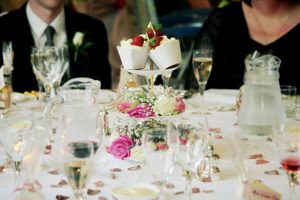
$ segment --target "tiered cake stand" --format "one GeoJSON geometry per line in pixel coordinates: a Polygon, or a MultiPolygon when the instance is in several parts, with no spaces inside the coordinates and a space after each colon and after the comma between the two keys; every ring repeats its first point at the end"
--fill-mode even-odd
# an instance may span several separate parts
{"type": "Polygon", "coordinates": [[[154,84],[154,83],[156,76],[161,75],[167,77],[169,77],[172,72],[179,67],[178,66],[178,65],[173,66],[166,69],[154,69],[154,64],[151,60],[150,62],[147,62],[147,64],[145,68],[143,69],[136,69],[138,70],[131,69],[127,69],[123,67],[123,69],[132,74],[140,75],[145,77],[147,78],[150,89],[153,90],[154,84]]]}

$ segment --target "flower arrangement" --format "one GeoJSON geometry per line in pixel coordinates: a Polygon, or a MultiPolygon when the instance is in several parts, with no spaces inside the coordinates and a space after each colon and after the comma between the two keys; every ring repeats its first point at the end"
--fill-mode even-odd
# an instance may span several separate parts
{"type": "Polygon", "coordinates": [[[68,46],[70,46],[70,48],[74,49],[74,62],[76,62],[79,54],[83,54],[84,56],[88,57],[88,55],[85,51],[88,47],[92,46],[93,42],[89,41],[84,41],[84,38],[85,34],[81,32],[76,32],[72,40],[72,43],[68,46]]]}
{"type": "Polygon", "coordinates": [[[140,161],[144,160],[144,156],[141,149],[141,139],[144,131],[151,128],[162,128],[167,126],[164,120],[151,118],[144,120],[140,120],[129,118],[120,118],[116,125],[111,137],[112,141],[110,145],[107,147],[107,151],[115,157],[123,160],[127,158],[131,157],[132,160],[140,161]]]}
{"type": "Polygon", "coordinates": [[[138,87],[126,88],[122,90],[119,97],[117,101],[117,109],[123,113],[127,113],[130,117],[137,118],[144,118],[156,116],[168,116],[175,115],[181,113],[185,110],[185,104],[182,96],[179,95],[177,91],[170,87],[165,88],[162,86],[155,86],[153,92],[149,88],[149,86],[145,85],[138,87]]]}

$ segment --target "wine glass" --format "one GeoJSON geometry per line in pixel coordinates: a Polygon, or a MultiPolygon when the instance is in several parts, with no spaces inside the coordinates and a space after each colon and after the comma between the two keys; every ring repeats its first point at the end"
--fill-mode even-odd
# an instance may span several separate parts
{"type": "Polygon", "coordinates": [[[204,104],[204,93],[206,86],[208,80],[212,69],[213,59],[213,50],[211,49],[194,49],[193,52],[192,61],[194,74],[197,80],[199,87],[200,96],[202,105],[204,104]]]}
{"type": "Polygon", "coordinates": [[[38,117],[41,116],[35,112],[34,113],[35,127],[35,131],[34,135],[30,139],[29,143],[28,148],[26,148],[24,156],[22,162],[22,187],[15,190],[13,195],[15,199],[46,199],[42,193],[42,186],[37,177],[37,176],[41,169],[42,156],[44,155],[45,146],[47,137],[42,118],[38,117]]]}
{"type": "Polygon", "coordinates": [[[150,128],[143,131],[142,144],[143,151],[146,159],[146,166],[151,170],[153,174],[155,179],[155,183],[156,183],[160,191],[159,199],[164,199],[164,194],[165,176],[167,173],[168,169],[169,153],[169,149],[167,141],[167,129],[163,127],[159,127],[161,128],[150,128]]]}
{"type": "Polygon", "coordinates": [[[42,48],[32,48],[31,55],[31,61],[34,73],[38,82],[38,84],[42,83],[45,91],[45,97],[44,101],[48,101],[57,95],[57,90],[60,85],[61,80],[63,76],[67,70],[69,64],[69,60],[68,51],[67,47],[62,47],[46,46],[42,48]]]}
{"type": "Polygon", "coordinates": [[[296,197],[296,188],[298,184],[298,173],[300,169],[300,122],[294,119],[289,118],[284,121],[274,123],[274,132],[273,136],[280,163],[283,168],[286,172],[288,177],[290,192],[290,200],[295,200],[300,198],[300,196],[296,197]]]}
{"type": "Polygon", "coordinates": [[[176,152],[177,158],[183,172],[183,175],[186,179],[185,194],[187,199],[192,200],[192,188],[191,186],[192,180],[196,174],[197,168],[200,164],[204,156],[204,152],[207,146],[208,142],[208,130],[206,121],[204,117],[194,116],[190,116],[188,117],[180,117],[171,121],[169,124],[168,132],[169,138],[170,147],[173,148],[173,151],[176,152]]]}
{"type": "Polygon", "coordinates": [[[0,120],[0,128],[1,132],[0,137],[0,143],[9,159],[12,165],[14,171],[15,185],[16,188],[20,186],[21,182],[20,178],[21,168],[22,163],[23,159],[26,154],[26,152],[31,145],[32,142],[34,142],[34,121],[31,110],[17,109],[10,109],[3,113],[0,120]]]}
{"type": "Polygon", "coordinates": [[[78,141],[77,143],[69,142],[67,138],[64,138],[62,151],[64,171],[69,183],[73,190],[75,196],[77,200],[81,200],[86,199],[84,195],[84,191],[89,180],[91,175],[92,169],[92,164],[94,156],[94,146],[92,142],[87,140],[78,141]]]}

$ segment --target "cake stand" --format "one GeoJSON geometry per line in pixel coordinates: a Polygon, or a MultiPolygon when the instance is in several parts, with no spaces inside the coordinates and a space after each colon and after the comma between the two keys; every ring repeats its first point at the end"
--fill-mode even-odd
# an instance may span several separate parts
{"type": "Polygon", "coordinates": [[[150,85],[151,90],[153,90],[155,80],[158,75],[161,75],[167,79],[169,79],[170,76],[173,71],[179,67],[179,65],[175,65],[165,69],[154,69],[154,64],[151,60],[150,62],[147,62],[146,67],[142,69],[128,69],[123,66],[122,67],[124,70],[132,74],[140,75],[146,77],[148,81],[149,87],[150,85]]]}

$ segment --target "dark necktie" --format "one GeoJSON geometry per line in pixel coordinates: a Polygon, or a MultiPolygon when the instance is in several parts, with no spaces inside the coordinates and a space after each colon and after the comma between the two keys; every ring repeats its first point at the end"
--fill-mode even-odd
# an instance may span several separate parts
{"type": "Polygon", "coordinates": [[[47,28],[45,30],[46,40],[47,38],[45,45],[48,46],[54,46],[53,38],[55,33],[55,29],[51,26],[47,26],[47,28]]]}

